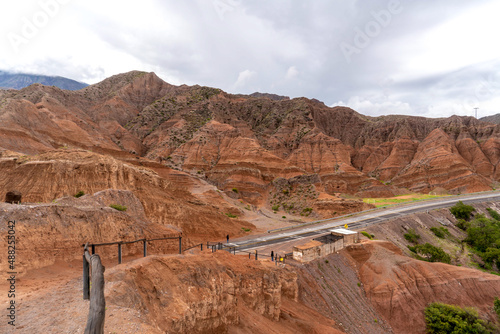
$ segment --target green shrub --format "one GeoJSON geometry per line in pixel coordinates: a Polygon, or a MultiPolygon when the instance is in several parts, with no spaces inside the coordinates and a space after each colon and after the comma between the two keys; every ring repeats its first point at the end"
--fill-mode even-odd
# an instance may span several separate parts
{"type": "Polygon", "coordinates": [[[450,212],[458,219],[460,219],[469,220],[471,213],[476,209],[472,206],[463,204],[463,202],[462,201],[458,201],[458,203],[454,205],[454,206],[450,208],[450,212]]]}
{"type": "Polygon", "coordinates": [[[496,211],[490,208],[487,208],[488,213],[489,213],[492,218],[498,221],[500,221],[500,214],[496,211]]]}
{"type": "Polygon", "coordinates": [[[489,248],[500,248],[500,222],[499,222],[485,218],[480,218],[474,220],[469,226],[467,230],[467,236],[465,241],[475,249],[480,252],[485,252],[489,248]]]}
{"type": "Polygon", "coordinates": [[[495,297],[494,304],[494,310],[496,313],[499,320],[500,320],[500,299],[497,297],[495,297]]]}
{"type": "Polygon", "coordinates": [[[286,219],[286,216],[282,216],[283,219],[286,219]]]}
{"type": "Polygon", "coordinates": [[[301,215],[309,216],[310,214],[313,210],[312,208],[308,207],[307,207],[303,209],[301,213],[301,215]]]}
{"type": "Polygon", "coordinates": [[[117,204],[112,204],[108,205],[112,208],[113,208],[119,211],[125,211],[128,209],[126,208],[128,207],[117,204]]]}
{"type": "Polygon", "coordinates": [[[232,191],[236,193],[238,193],[239,192],[237,188],[232,188],[232,191]]]}
{"type": "Polygon", "coordinates": [[[274,211],[278,211],[280,207],[280,205],[278,204],[274,205],[272,207],[273,212],[274,211]]]}
{"type": "Polygon", "coordinates": [[[86,194],[82,191],[80,191],[73,196],[77,198],[84,196],[86,194]]]}
{"type": "Polygon", "coordinates": [[[479,318],[478,313],[474,308],[462,308],[458,306],[439,303],[432,303],[425,308],[424,312],[427,329],[427,333],[434,334],[441,333],[480,333],[482,334],[491,333],[494,329],[492,325],[479,318]]]}
{"type": "Polygon", "coordinates": [[[442,239],[445,238],[446,235],[450,235],[450,233],[447,228],[440,226],[442,227],[433,227],[429,229],[437,236],[437,237],[442,239]]]}
{"type": "Polygon", "coordinates": [[[408,241],[412,243],[418,243],[418,239],[422,238],[421,237],[420,235],[416,233],[414,229],[410,229],[407,231],[409,232],[404,234],[404,238],[408,241]]]}
{"type": "Polygon", "coordinates": [[[408,248],[411,252],[416,253],[417,253],[417,251],[416,246],[413,246],[407,245],[408,248]]]}
{"type": "Polygon", "coordinates": [[[456,226],[461,229],[465,231],[466,230],[467,230],[469,223],[470,222],[466,222],[468,221],[462,219],[458,219],[456,226]]]}
{"type": "Polygon", "coordinates": [[[415,249],[416,253],[422,256],[426,261],[433,262],[440,262],[449,264],[451,262],[451,258],[450,257],[442,248],[431,245],[433,244],[426,243],[423,245],[416,245],[414,249],[415,249]]]}
{"type": "Polygon", "coordinates": [[[230,218],[237,218],[237,216],[231,213],[226,213],[224,214],[230,218]]]}
{"type": "Polygon", "coordinates": [[[374,237],[374,235],[372,235],[365,231],[361,231],[361,234],[370,239],[371,241],[374,237]]]}

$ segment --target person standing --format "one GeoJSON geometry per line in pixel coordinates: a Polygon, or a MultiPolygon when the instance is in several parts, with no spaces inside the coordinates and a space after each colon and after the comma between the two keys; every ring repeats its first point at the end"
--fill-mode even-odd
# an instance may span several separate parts
{"type": "Polygon", "coordinates": [[[229,233],[226,237],[227,241],[228,244],[229,242],[229,233]]]}
{"type": "Polygon", "coordinates": [[[275,252],[271,251],[271,260],[274,261],[274,253],[275,252]]]}

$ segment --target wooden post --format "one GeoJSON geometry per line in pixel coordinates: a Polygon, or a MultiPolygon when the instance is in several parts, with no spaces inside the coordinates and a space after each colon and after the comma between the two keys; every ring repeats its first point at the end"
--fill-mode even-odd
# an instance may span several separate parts
{"type": "Polygon", "coordinates": [[[120,265],[122,262],[122,246],[121,248],[122,244],[120,243],[118,243],[118,261],[120,265]]]}
{"type": "Polygon", "coordinates": [[[92,247],[92,255],[95,254],[95,245],[90,246],[92,247]]]}
{"type": "Polygon", "coordinates": [[[203,251],[203,243],[200,244],[201,248],[200,250],[203,251]]]}
{"type": "Polygon", "coordinates": [[[90,255],[88,251],[88,245],[85,245],[84,252],[86,261],[89,263],[92,270],[92,286],[90,296],[90,302],[88,318],[84,334],[104,334],[105,307],[104,286],[104,274],[105,268],[102,264],[99,255],[96,254],[90,255]]]}
{"type": "Polygon", "coordinates": [[[255,254],[255,260],[258,260],[258,254],[256,249],[255,254]]]}
{"type": "Polygon", "coordinates": [[[84,253],[83,255],[83,299],[85,300],[89,300],[90,298],[90,283],[89,268],[89,264],[86,258],[84,253]]]}
{"type": "Polygon", "coordinates": [[[147,242],[145,238],[143,241],[143,254],[145,258],[147,255],[147,242]]]}
{"type": "Polygon", "coordinates": [[[182,254],[182,236],[179,236],[179,254],[182,254]]]}

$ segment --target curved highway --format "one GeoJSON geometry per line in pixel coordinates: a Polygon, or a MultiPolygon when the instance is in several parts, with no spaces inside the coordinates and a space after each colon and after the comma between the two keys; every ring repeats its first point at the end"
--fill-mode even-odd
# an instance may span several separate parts
{"type": "Polygon", "coordinates": [[[415,213],[450,207],[461,201],[466,204],[471,204],[483,202],[500,200],[500,191],[495,191],[447,197],[432,200],[410,203],[371,210],[361,213],[293,226],[283,229],[277,232],[264,235],[256,236],[255,238],[232,242],[225,246],[236,247],[236,252],[246,250],[256,249],[270,245],[283,243],[298,239],[310,238],[327,233],[329,229],[337,227],[343,227],[346,223],[349,228],[356,230],[371,225],[383,222],[387,220],[415,213]]]}

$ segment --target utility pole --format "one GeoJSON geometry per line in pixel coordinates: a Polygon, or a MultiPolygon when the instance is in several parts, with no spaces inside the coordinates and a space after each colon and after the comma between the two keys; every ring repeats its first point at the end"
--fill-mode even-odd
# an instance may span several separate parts
{"type": "Polygon", "coordinates": [[[477,120],[477,110],[480,108],[476,107],[472,109],[475,109],[475,117],[477,120]]]}

